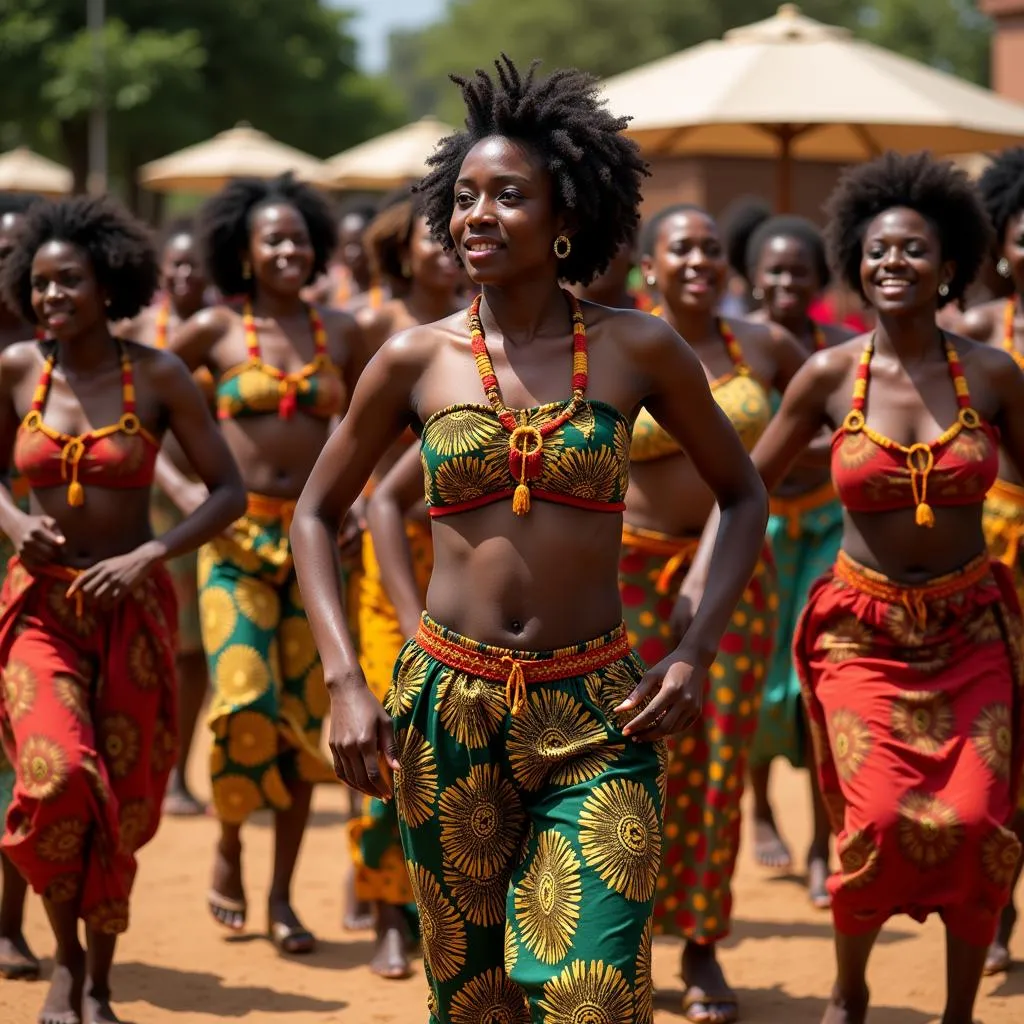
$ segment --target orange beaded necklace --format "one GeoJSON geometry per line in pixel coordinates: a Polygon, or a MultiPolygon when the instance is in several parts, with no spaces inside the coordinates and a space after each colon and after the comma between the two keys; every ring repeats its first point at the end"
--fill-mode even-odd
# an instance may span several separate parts
{"type": "Polygon", "coordinates": [[[936,449],[949,443],[964,429],[976,430],[983,425],[979,415],[971,405],[968,387],[956,349],[947,337],[943,336],[945,353],[959,408],[955,422],[930,443],[919,442],[905,446],[877,432],[867,425],[864,412],[870,375],[870,365],[874,352],[873,334],[864,349],[859,363],[853,392],[852,407],[845,417],[842,428],[847,433],[861,432],[879,447],[904,453],[909,471],[912,493],[916,508],[915,522],[918,526],[933,527],[935,522],[933,510],[927,502],[927,489],[928,477],[934,466],[936,449]]]}
{"type": "Polygon", "coordinates": [[[171,301],[169,297],[165,297],[156,314],[153,347],[162,350],[166,349],[168,337],[171,312],[171,301]]]}
{"type": "Polygon", "coordinates": [[[1017,309],[1018,300],[1014,298],[1006,301],[1004,309],[1004,321],[1003,348],[1012,356],[1019,367],[1024,371],[1024,357],[1015,344],[1015,332],[1014,325],[1017,309]]]}
{"type": "Polygon", "coordinates": [[[573,335],[572,379],[572,396],[557,416],[538,427],[529,424],[527,410],[520,411],[519,417],[505,405],[487,348],[479,313],[482,295],[477,294],[467,314],[472,350],[485,394],[500,423],[509,433],[509,471],[518,482],[513,497],[513,512],[521,517],[530,511],[529,481],[540,476],[543,469],[543,451],[544,439],[575,416],[584,402],[588,379],[588,364],[585,323],[578,300],[567,292],[563,292],[572,309],[573,335]]]}

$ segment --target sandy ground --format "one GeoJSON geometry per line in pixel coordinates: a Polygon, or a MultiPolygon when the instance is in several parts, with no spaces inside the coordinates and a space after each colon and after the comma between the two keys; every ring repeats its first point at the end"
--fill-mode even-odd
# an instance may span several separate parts
{"type": "MultiPolygon", "coordinates": [[[[320,1022],[425,1024],[425,985],[421,975],[403,982],[380,982],[364,967],[371,953],[371,935],[345,933],[340,926],[341,879],[348,861],[345,825],[346,800],[340,788],[324,788],[317,794],[316,815],[300,863],[296,908],[321,939],[319,952],[304,959],[282,960],[263,936],[265,920],[261,907],[269,878],[270,832],[267,819],[256,820],[246,832],[246,879],[251,907],[251,933],[230,939],[209,920],[204,903],[216,826],[211,819],[166,819],[156,839],[142,854],[131,929],[120,945],[112,983],[122,1019],[139,1024],[181,1024],[243,1019],[254,1024],[303,1024],[320,1022]]],[[[818,1024],[832,980],[833,959],[829,915],[812,910],[797,877],[776,877],[752,864],[747,841],[738,875],[734,932],[721,953],[726,971],[739,992],[744,1020],[788,1024],[818,1024]]],[[[934,918],[922,929],[908,919],[897,919],[883,933],[870,970],[874,1009],[870,1024],[930,1024],[938,1019],[944,998],[942,929],[934,918]]],[[[1018,1024],[1024,1020],[1024,968],[1023,964],[1008,975],[984,981],[976,1018],[985,1024],[1018,1024]]],[[[805,778],[780,764],[774,777],[776,805],[794,849],[802,849],[809,835],[805,778]]],[[[682,1020],[677,943],[655,944],[656,1024],[682,1020]]],[[[0,981],[0,1023],[32,1024],[44,992],[43,985],[0,981]]],[[[34,898],[29,909],[28,937],[39,955],[48,956],[53,949],[40,905],[34,898]]],[[[1024,960],[1024,931],[1016,940],[1016,954],[1024,960]]],[[[198,758],[193,775],[200,781],[198,758]]]]}

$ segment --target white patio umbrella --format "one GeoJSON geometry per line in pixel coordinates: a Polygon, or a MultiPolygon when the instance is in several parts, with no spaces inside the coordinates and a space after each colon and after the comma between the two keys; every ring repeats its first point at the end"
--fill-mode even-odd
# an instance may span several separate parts
{"type": "Polygon", "coordinates": [[[428,170],[426,160],[443,137],[452,133],[455,129],[433,117],[428,116],[360,144],[327,160],[325,183],[331,188],[342,189],[391,190],[420,179],[428,170]]]}
{"type": "Polygon", "coordinates": [[[211,193],[217,191],[233,178],[242,177],[272,178],[291,170],[299,179],[318,185],[323,183],[325,165],[323,161],[279,141],[247,124],[243,123],[210,139],[144,165],[139,169],[139,182],[150,190],[165,192],[211,193]]]}
{"type": "Polygon", "coordinates": [[[68,194],[73,190],[73,173],[61,165],[38,154],[23,145],[0,155],[0,191],[32,193],[50,197],[68,194]]]}
{"type": "Polygon", "coordinates": [[[805,18],[795,4],[783,4],[774,18],[728,32],[722,40],[710,41],[606,80],[602,88],[613,112],[633,116],[628,132],[648,155],[699,155],[775,157],[779,160],[778,203],[780,211],[790,207],[792,160],[856,162],[890,149],[905,152],[926,148],[941,155],[999,148],[1024,141],[1024,107],[969,82],[855,38],[849,31],[805,18]]]}

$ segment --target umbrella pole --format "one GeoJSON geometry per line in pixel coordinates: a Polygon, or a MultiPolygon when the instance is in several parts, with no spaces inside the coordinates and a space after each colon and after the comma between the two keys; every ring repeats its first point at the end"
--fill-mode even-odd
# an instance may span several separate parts
{"type": "Polygon", "coordinates": [[[777,171],[777,186],[776,211],[779,215],[791,212],[792,190],[792,142],[797,133],[791,125],[781,125],[778,130],[779,156],[777,171]]]}

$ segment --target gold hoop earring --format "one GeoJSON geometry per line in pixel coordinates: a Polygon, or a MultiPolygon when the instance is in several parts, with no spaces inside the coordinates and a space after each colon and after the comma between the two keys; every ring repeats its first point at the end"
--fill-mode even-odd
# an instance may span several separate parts
{"type": "Polygon", "coordinates": [[[571,249],[571,242],[569,238],[562,233],[555,239],[553,247],[555,255],[559,259],[565,259],[570,255],[571,249]]]}

